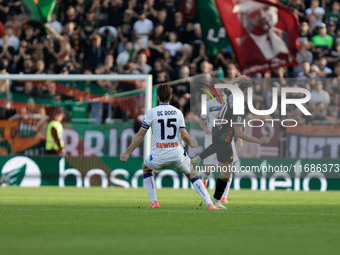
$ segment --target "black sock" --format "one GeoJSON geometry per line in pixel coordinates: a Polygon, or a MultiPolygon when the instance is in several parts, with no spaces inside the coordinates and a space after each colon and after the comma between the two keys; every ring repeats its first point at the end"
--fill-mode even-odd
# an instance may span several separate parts
{"type": "Polygon", "coordinates": [[[218,200],[220,200],[224,192],[227,185],[227,182],[229,181],[219,178],[218,178],[216,182],[216,187],[215,192],[213,197],[218,200]]]}
{"type": "Polygon", "coordinates": [[[202,160],[210,156],[215,153],[215,149],[214,151],[213,146],[212,143],[210,146],[206,148],[203,152],[199,154],[199,156],[201,159],[202,160]]]}

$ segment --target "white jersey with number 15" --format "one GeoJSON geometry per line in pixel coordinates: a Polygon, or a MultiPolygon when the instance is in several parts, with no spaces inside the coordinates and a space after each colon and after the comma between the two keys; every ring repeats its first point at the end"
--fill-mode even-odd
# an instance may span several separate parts
{"type": "Polygon", "coordinates": [[[146,129],[152,128],[153,140],[151,154],[154,159],[158,161],[167,162],[177,160],[179,156],[183,155],[184,151],[183,147],[181,146],[180,129],[185,127],[185,123],[183,115],[181,111],[175,107],[168,104],[161,104],[156,107],[149,110],[145,114],[141,128],[146,129]]]}

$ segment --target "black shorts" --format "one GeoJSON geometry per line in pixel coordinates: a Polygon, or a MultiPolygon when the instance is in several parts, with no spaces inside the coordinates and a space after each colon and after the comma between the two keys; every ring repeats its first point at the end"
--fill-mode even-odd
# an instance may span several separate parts
{"type": "Polygon", "coordinates": [[[232,163],[233,161],[233,150],[231,144],[231,142],[227,142],[223,141],[217,137],[212,136],[212,142],[214,150],[216,153],[218,161],[222,163],[232,163]]]}

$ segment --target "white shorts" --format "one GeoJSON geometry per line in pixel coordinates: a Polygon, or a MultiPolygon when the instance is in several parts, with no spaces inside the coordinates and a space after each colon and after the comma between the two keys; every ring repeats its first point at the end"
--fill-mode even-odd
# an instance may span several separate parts
{"type": "MultiPolygon", "coordinates": [[[[216,153],[215,153],[210,156],[204,159],[203,162],[204,165],[214,165],[218,164],[218,162],[217,158],[216,153]]],[[[205,135],[204,146],[205,148],[209,147],[212,143],[212,135],[205,134],[207,135],[205,135]]]]}
{"type": "Polygon", "coordinates": [[[189,174],[191,169],[191,162],[186,152],[183,153],[179,158],[173,161],[161,162],[156,159],[154,159],[152,155],[150,155],[146,158],[144,159],[144,163],[147,167],[156,172],[159,172],[165,169],[169,166],[171,166],[177,171],[181,172],[185,174],[189,174]]]}

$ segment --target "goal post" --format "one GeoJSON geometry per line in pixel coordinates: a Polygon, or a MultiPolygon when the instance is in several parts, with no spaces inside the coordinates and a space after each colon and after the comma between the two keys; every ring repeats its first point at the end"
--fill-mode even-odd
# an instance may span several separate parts
{"type": "MultiPolygon", "coordinates": [[[[89,74],[71,74],[67,75],[53,74],[38,74],[40,75],[32,74],[10,74],[6,75],[0,75],[0,81],[4,80],[17,81],[96,81],[100,80],[107,81],[145,81],[145,112],[152,108],[153,90],[152,79],[152,75],[140,74],[123,74],[111,75],[89,74]]],[[[149,129],[145,137],[143,151],[144,157],[151,153],[151,133],[149,129]]]]}

